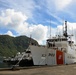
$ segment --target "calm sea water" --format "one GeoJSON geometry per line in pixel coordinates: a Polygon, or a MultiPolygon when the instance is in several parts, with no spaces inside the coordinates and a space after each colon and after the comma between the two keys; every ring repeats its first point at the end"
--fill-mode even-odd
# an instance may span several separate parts
{"type": "Polygon", "coordinates": [[[10,67],[10,66],[3,62],[3,57],[0,56],[0,68],[6,68],[10,67]]]}

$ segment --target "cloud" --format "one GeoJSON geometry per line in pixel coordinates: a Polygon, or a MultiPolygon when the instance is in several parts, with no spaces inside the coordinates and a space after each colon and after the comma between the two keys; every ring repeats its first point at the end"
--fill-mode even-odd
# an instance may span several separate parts
{"type": "Polygon", "coordinates": [[[45,21],[50,24],[53,24],[57,26],[58,24],[56,21],[50,20],[45,21]]]}
{"type": "Polygon", "coordinates": [[[25,16],[32,17],[34,9],[35,9],[35,5],[34,0],[4,0],[6,1],[0,0],[0,10],[12,9],[10,8],[17,10],[17,11],[21,11],[27,15],[25,16]]]}
{"type": "MultiPolygon", "coordinates": [[[[58,22],[62,23],[62,19],[60,17],[64,16],[63,17],[65,16],[64,13],[68,12],[68,8],[71,6],[71,2],[73,5],[73,1],[71,0],[61,0],[63,1],[59,0],[46,0],[46,7],[47,9],[46,10],[48,14],[52,16],[56,19],[58,20],[56,21],[60,21],[58,22]],[[64,9],[65,9],[65,10],[64,11],[64,9]]],[[[71,12],[70,10],[69,12],[71,12]]],[[[67,13],[67,15],[68,15],[68,14],[67,13]]]]}
{"type": "Polygon", "coordinates": [[[75,42],[76,45],[76,23],[67,22],[68,31],[68,35],[73,35],[71,39],[75,42]]]}
{"type": "Polygon", "coordinates": [[[51,10],[52,12],[54,12],[54,13],[58,11],[64,10],[64,8],[65,8],[69,6],[69,4],[71,4],[72,3],[72,0],[62,0],[62,1],[61,0],[48,0],[46,1],[46,5],[47,5],[48,10],[51,10]],[[53,11],[52,10],[53,10],[53,11]]]}
{"type": "MultiPolygon", "coordinates": [[[[43,24],[35,24],[37,25],[33,24],[29,24],[27,21],[28,17],[24,14],[22,12],[16,11],[13,9],[8,9],[4,11],[3,10],[0,16],[0,27],[3,27],[9,30],[7,32],[6,34],[13,36],[17,36],[15,35],[10,31],[13,30],[19,35],[24,35],[28,36],[32,35],[32,39],[33,38],[39,42],[39,44],[43,44],[45,40],[49,37],[50,33],[50,30],[48,26],[44,26],[43,24]]],[[[54,36],[57,34],[62,34],[62,25],[57,25],[57,28],[55,28],[51,27],[51,35],[54,36]]],[[[73,23],[67,22],[68,26],[68,34],[72,33],[72,30],[74,34],[76,31],[76,23],[73,23]],[[73,26],[73,31],[72,29],[73,26]]],[[[52,23],[56,23],[54,22],[52,21],[52,23]]]]}
{"type": "MultiPolygon", "coordinates": [[[[17,32],[16,33],[20,34],[18,35],[23,35],[30,36],[30,34],[31,34],[33,38],[37,40],[41,45],[42,41],[46,39],[47,31],[48,31],[47,26],[45,26],[41,24],[33,25],[35,24],[29,24],[27,21],[28,17],[24,14],[21,12],[16,11],[13,9],[8,9],[4,11],[2,11],[2,14],[0,16],[0,26],[5,27],[7,29],[13,30],[17,32]]],[[[13,35],[11,31],[9,31],[6,33],[12,36],[13,35]]]]}
{"type": "Polygon", "coordinates": [[[13,9],[8,9],[4,11],[2,11],[2,13],[0,17],[0,23],[4,24],[6,26],[11,28],[15,28],[26,20],[27,20],[27,18],[22,12],[18,12],[13,9]]]}
{"type": "Polygon", "coordinates": [[[48,10],[47,13],[51,16],[55,18],[58,22],[62,23],[63,20],[55,14],[53,12],[52,14],[50,10],[48,10]]]}
{"type": "Polygon", "coordinates": [[[73,35],[71,34],[76,35],[75,33],[76,31],[76,23],[67,22],[68,34],[71,35],[69,34],[73,35]]]}
{"type": "Polygon", "coordinates": [[[73,0],[61,0],[63,1],[59,0],[55,0],[55,5],[56,9],[60,11],[63,10],[64,10],[64,8],[68,6],[72,1],[73,0]]]}
{"type": "Polygon", "coordinates": [[[18,27],[17,32],[18,33],[21,35],[25,35],[30,36],[31,34],[32,38],[33,38],[39,42],[39,44],[42,44],[42,41],[45,40],[46,40],[47,34],[48,29],[47,26],[45,26],[41,24],[33,25],[34,24],[28,25],[30,24],[26,23],[22,25],[19,26],[21,27],[18,27]]]}
{"type": "MultiPolygon", "coordinates": [[[[76,23],[72,23],[68,21],[67,22],[67,31],[68,35],[74,35],[71,37],[71,41],[72,39],[75,43],[76,45],[76,23]]],[[[57,28],[57,33],[54,34],[64,35],[63,34],[63,25],[58,25],[57,28]]],[[[54,28],[54,30],[55,30],[55,29],[54,28]]]]}
{"type": "Polygon", "coordinates": [[[12,32],[10,31],[6,32],[8,33],[4,33],[10,36],[14,36],[12,32]]]}
{"type": "Polygon", "coordinates": [[[40,42],[38,43],[42,43],[43,40],[46,40],[47,34],[48,29],[47,26],[44,26],[41,24],[37,25],[33,25],[32,28],[33,28],[31,32],[33,38],[34,38],[40,42]],[[39,36],[39,37],[38,38],[38,36],[39,36]]]}

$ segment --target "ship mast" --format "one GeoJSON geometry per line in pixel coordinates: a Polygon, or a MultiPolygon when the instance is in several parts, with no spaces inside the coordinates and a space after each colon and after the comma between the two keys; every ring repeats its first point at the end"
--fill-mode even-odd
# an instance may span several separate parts
{"type": "Polygon", "coordinates": [[[63,34],[66,38],[68,37],[67,30],[67,21],[65,21],[65,25],[64,29],[63,34]]]}

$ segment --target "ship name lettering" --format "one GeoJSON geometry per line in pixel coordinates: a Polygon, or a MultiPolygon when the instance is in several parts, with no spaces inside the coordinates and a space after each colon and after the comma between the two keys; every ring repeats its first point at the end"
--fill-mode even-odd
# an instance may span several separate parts
{"type": "Polygon", "coordinates": [[[49,53],[48,56],[55,56],[55,54],[51,53],[49,53]]]}
{"type": "Polygon", "coordinates": [[[46,54],[42,54],[42,57],[46,57],[46,54]]]}

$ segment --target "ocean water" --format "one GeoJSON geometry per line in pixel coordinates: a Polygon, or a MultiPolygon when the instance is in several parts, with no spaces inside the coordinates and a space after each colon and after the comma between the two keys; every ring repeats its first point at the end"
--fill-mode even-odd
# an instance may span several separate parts
{"type": "Polygon", "coordinates": [[[0,68],[6,68],[10,67],[10,66],[3,62],[3,57],[0,56],[0,68]]]}

